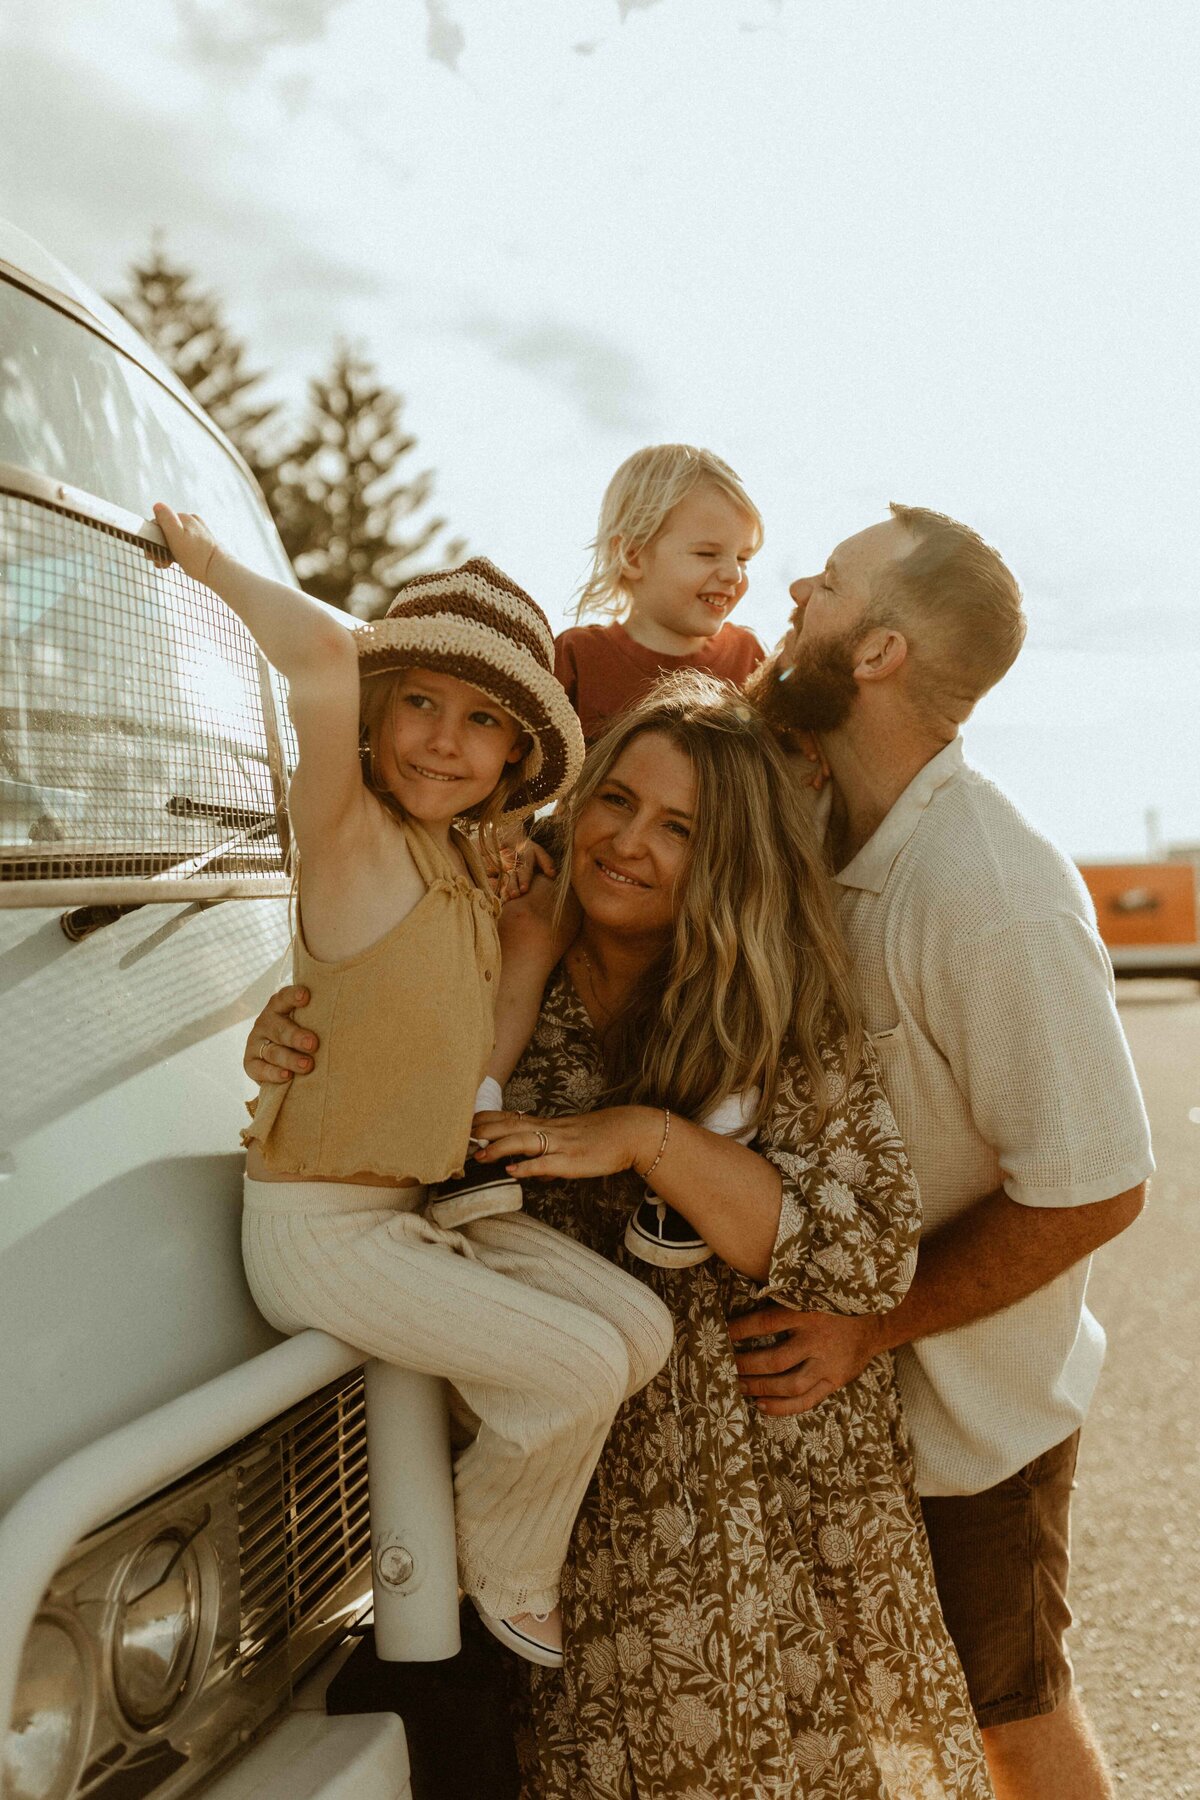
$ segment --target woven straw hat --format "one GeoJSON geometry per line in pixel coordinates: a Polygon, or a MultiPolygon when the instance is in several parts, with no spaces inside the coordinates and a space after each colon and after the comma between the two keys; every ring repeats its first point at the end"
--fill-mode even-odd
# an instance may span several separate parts
{"type": "Polygon", "coordinates": [[[553,671],[553,635],[546,616],[528,594],[486,558],[472,558],[456,569],[415,577],[401,589],[384,618],[363,627],[356,635],[362,677],[396,668],[421,667],[450,674],[478,688],[518,721],[534,742],[526,764],[527,778],[508,800],[503,817],[523,816],[569,791],[579,776],[584,756],[584,741],[577,716],[553,671]]]}

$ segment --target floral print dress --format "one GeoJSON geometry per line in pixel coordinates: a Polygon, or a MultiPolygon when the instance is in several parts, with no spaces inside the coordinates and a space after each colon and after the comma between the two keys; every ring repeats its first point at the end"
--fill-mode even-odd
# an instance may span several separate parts
{"type": "MultiPolygon", "coordinates": [[[[920,1201],[894,1119],[871,1066],[814,1138],[807,1079],[798,1060],[788,1066],[777,1106],[754,1146],[781,1170],[785,1199],[768,1282],[759,1286],[714,1258],[697,1268],[664,1272],[627,1257],[623,1228],[643,1189],[636,1177],[525,1184],[526,1209],[635,1273],[657,1292],[676,1317],[676,1349],[667,1367],[619,1413],[577,1522],[562,1586],[567,1661],[561,1672],[519,1666],[523,1800],[985,1800],[992,1792],[959,1665],[938,1608],[890,1358],[876,1358],[861,1377],[805,1415],[778,1419],[759,1414],[741,1395],[724,1320],[769,1296],[796,1307],[845,1313],[890,1309],[906,1291],[915,1263],[920,1201]]],[[[506,1104],[546,1117],[591,1110],[603,1089],[597,1037],[563,968],[549,986],[536,1033],[506,1093],[506,1104]]]]}

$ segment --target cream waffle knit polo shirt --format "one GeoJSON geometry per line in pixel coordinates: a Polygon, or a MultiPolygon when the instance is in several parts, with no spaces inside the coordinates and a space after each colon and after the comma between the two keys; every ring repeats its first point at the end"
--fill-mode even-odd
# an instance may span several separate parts
{"type": "MultiPolygon", "coordinates": [[[[1092,903],[1076,869],[991,782],[965,764],[958,737],[919,771],[868,842],[835,878],[840,918],[855,963],[866,1022],[921,1190],[926,1235],[1001,1185],[1013,1201],[1033,1208],[1095,1203],[1134,1187],[1153,1172],[1147,1117],[1116,1006],[1111,962],[1097,932],[1092,903]]],[[[1085,1416],[1103,1359],[1105,1335],[1086,1305],[1087,1260],[999,1315],[901,1348],[896,1360],[922,1494],[971,1494],[1004,1479],[1075,1430],[1085,1416]]]]}

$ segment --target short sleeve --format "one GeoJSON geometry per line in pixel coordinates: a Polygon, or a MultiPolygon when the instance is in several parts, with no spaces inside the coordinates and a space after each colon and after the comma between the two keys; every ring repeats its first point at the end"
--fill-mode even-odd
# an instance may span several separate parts
{"type": "Polygon", "coordinates": [[[906,1293],[915,1269],[920,1222],[919,1192],[892,1111],[884,1094],[875,1062],[868,1048],[862,1067],[815,1137],[805,1141],[798,1126],[806,1110],[801,1097],[808,1087],[802,1069],[796,1071],[794,1084],[785,1081],[779,1107],[754,1147],[778,1168],[784,1184],[780,1220],[764,1294],[794,1308],[852,1314],[888,1312],[906,1293]]]}
{"type": "Polygon", "coordinates": [[[1018,1203],[1034,1206],[1071,1206],[1098,1202],[1135,1187],[1153,1172],[1148,1123],[1134,1068],[1117,1010],[1111,964],[1094,928],[1078,915],[1065,911],[1045,918],[1012,920],[998,931],[958,946],[946,959],[927,1002],[927,1017],[981,1136],[996,1150],[1007,1195],[1018,1203]]]}

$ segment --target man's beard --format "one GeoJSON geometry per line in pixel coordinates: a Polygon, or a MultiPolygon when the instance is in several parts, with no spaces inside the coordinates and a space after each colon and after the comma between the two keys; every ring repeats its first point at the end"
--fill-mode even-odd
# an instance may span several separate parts
{"type": "Polygon", "coordinates": [[[801,643],[790,666],[782,669],[776,656],[761,666],[747,682],[744,690],[772,728],[780,732],[799,731],[830,732],[844,724],[857,700],[857,686],[853,673],[858,633],[842,633],[810,647],[801,643]]]}

